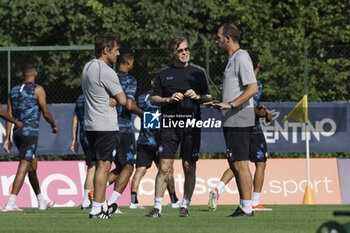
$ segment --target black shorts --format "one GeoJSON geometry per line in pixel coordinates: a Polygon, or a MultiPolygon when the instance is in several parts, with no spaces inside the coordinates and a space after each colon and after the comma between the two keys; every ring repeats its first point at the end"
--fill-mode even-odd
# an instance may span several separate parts
{"type": "Polygon", "coordinates": [[[200,128],[174,128],[164,129],[164,128],[160,130],[160,135],[159,158],[162,159],[174,159],[178,148],[179,144],[181,144],[180,155],[184,161],[197,161],[200,148],[201,136],[201,132],[200,128]]]}
{"type": "Polygon", "coordinates": [[[96,162],[99,160],[107,161],[111,161],[112,162],[117,153],[119,142],[119,131],[85,131],[86,135],[88,139],[90,152],[89,158],[87,158],[87,160],[92,162],[96,162]]]}
{"type": "Polygon", "coordinates": [[[253,127],[224,127],[223,130],[226,143],[226,148],[227,157],[229,162],[250,160],[249,153],[250,139],[252,128],[253,127]]]}
{"type": "Polygon", "coordinates": [[[251,134],[250,141],[250,149],[249,154],[251,163],[252,162],[266,162],[267,158],[266,159],[267,146],[265,138],[263,133],[258,133],[260,134],[251,134]]]}
{"type": "Polygon", "coordinates": [[[36,136],[14,136],[13,138],[16,146],[18,149],[18,155],[20,159],[21,160],[25,160],[29,162],[32,162],[35,157],[38,141],[38,137],[36,136]]]}
{"type": "Polygon", "coordinates": [[[159,160],[157,155],[158,147],[154,145],[149,145],[151,146],[138,144],[137,147],[136,166],[136,168],[141,167],[146,167],[147,169],[151,167],[152,163],[153,160],[158,168],[158,162],[159,160]]]}
{"type": "Polygon", "coordinates": [[[120,167],[126,165],[124,164],[129,164],[133,165],[135,162],[135,155],[136,151],[135,144],[135,138],[134,133],[120,133],[120,141],[119,148],[117,152],[117,155],[114,160],[116,167],[120,167]]]}

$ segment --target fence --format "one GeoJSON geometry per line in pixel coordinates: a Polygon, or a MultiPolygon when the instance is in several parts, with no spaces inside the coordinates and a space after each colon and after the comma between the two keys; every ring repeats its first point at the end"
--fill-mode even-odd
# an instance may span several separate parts
{"type": "MultiPolygon", "coordinates": [[[[298,45],[273,46],[257,48],[244,48],[248,50],[252,49],[260,54],[261,67],[258,78],[265,85],[263,101],[296,101],[303,95],[305,80],[307,80],[310,101],[345,101],[350,99],[350,83],[348,79],[350,75],[350,45],[308,45],[303,42],[298,45]]],[[[93,58],[93,45],[86,46],[49,46],[27,47],[0,47],[0,79],[2,84],[0,88],[0,103],[6,103],[8,93],[11,87],[21,82],[20,71],[22,64],[29,60],[35,62],[38,69],[38,75],[36,82],[42,85],[46,90],[48,103],[73,103],[81,93],[81,71],[86,62],[93,58]]],[[[135,61],[133,70],[129,73],[138,80],[137,95],[150,89],[149,80],[163,67],[172,63],[166,48],[155,48],[145,49],[135,48],[135,61]]],[[[207,43],[200,47],[191,47],[191,62],[206,68],[212,93],[215,99],[220,98],[220,90],[221,78],[228,58],[226,54],[221,54],[217,48],[207,43]]]]}

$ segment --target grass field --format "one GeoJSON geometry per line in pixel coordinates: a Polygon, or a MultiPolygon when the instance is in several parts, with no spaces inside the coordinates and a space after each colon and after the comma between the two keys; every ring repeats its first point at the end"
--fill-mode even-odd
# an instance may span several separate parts
{"type": "Polygon", "coordinates": [[[212,233],[227,232],[256,232],[267,233],[276,232],[280,233],[289,232],[296,232],[300,233],[309,232],[316,232],[321,224],[330,220],[338,222],[342,224],[350,222],[350,217],[334,217],[332,213],[336,210],[350,211],[350,205],[314,205],[310,206],[282,205],[268,207],[273,207],[273,211],[265,212],[256,212],[255,217],[247,218],[231,218],[225,217],[231,214],[236,206],[218,206],[217,212],[209,212],[206,206],[190,206],[190,218],[178,218],[178,209],[172,209],[167,206],[163,208],[163,217],[156,219],[143,217],[150,208],[133,210],[123,207],[120,208],[125,214],[114,214],[111,219],[104,220],[100,219],[88,219],[88,215],[89,211],[84,211],[77,208],[54,208],[43,211],[33,208],[24,209],[24,212],[18,212],[0,213],[0,232],[67,232],[157,232],[161,233],[174,232],[184,233],[191,232],[208,232],[212,233]]]}

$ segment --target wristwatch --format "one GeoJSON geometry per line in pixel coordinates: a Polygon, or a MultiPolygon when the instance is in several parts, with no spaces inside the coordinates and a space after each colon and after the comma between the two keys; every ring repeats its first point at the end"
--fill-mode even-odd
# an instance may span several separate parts
{"type": "Polygon", "coordinates": [[[231,109],[234,109],[235,107],[231,101],[229,104],[231,107],[231,109]]]}

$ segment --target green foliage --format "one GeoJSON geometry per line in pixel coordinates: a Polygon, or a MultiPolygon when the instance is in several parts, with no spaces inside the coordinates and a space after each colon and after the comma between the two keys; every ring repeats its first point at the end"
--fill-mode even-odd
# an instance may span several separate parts
{"type": "MultiPolygon", "coordinates": [[[[140,80],[149,79],[156,71],[169,62],[166,50],[169,40],[175,36],[182,35],[187,37],[192,48],[197,48],[198,53],[193,55],[195,63],[206,66],[205,48],[209,45],[210,55],[210,74],[213,93],[216,99],[220,95],[218,88],[227,58],[226,54],[220,54],[215,43],[216,32],[222,23],[231,22],[237,25],[243,33],[241,43],[244,48],[256,50],[260,53],[262,67],[258,77],[264,84],[264,101],[296,101],[302,96],[304,85],[304,41],[307,40],[308,55],[309,101],[342,101],[350,99],[349,91],[350,45],[350,7],[349,1],[338,1],[320,0],[310,1],[292,0],[288,1],[236,0],[199,1],[181,0],[165,0],[161,1],[141,0],[108,1],[104,0],[38,0],[34,1],[0,0],[0,46],[79,45],[93,44],[96,36],[104,32],[112,32],[121,40],[121,46],[138,49],[165,48],[159,54],[156,49],[146,54],[144,49],[138,54],[135,75],[140,80]]],[[[78,68],[92,57],[84,55],[79,61],[74,55],[61,53],[53,55],[50,59],[55,63],[45,65],[47,59],[42,57],[40,66],[46,70],[45,83],[68,89],[73,93],[78,91],[80,85],[78,68]]],[[[6,60],[2,60],[1,67],[6,67],[6,60]]],[[[2,81],[7,76],[1,76],[2,81]]]]}

